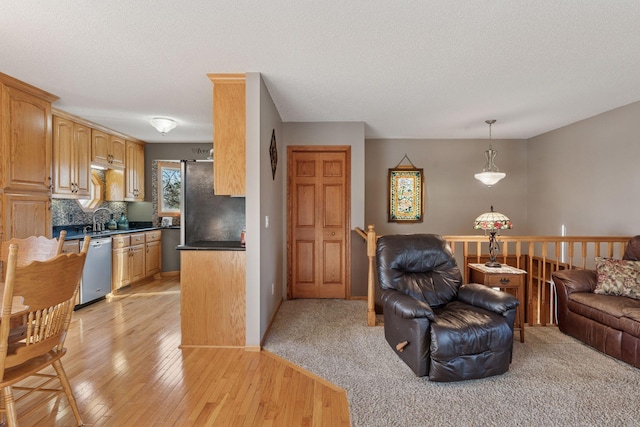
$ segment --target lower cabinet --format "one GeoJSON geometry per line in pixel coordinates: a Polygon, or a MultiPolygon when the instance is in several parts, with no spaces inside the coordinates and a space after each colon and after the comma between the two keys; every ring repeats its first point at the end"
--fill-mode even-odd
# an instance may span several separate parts
{"type": "Polygon", "coordinates": [[[161,268],[161,230],[142,233],[135,233],[119,235],[112,237],[112,292],[117,292],[117,290],[123,287],[142,280],[160,272],[161,268]]]}
{"type": "Polygon", "coordinates": [[[162,251],[161,230],[150,231],[145,233],[145,245],[146,249],[145,256],[145,276],[148,277],[161,273],[162,269],[161,265],[162,255],[162,251]]]}

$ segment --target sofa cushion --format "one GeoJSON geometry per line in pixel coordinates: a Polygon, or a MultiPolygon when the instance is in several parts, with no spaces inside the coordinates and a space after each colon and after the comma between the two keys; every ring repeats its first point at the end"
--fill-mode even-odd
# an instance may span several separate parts
{"type": "Polygon", "coordinates": [[[631,310],[640,310],[640,300],[623,297],[582,292],[570,294],[568,305],[570,311],[594,320],[600,323],[616,329],[620,329],[620,323],[619,319],[623,317],[631,310]]]}
{"type": "Polygon", "coordinates": [[[596,257],[596,262],[597,284],[594,293],[598,294],[609,295],[624,296],[637,299],[640,299],[640,261],[619,260],[608,258],[596,257]]]}

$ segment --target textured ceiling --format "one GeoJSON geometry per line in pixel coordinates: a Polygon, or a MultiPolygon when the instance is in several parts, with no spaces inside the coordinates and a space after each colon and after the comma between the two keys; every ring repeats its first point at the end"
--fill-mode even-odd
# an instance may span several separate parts
{"type": "Polygon", "coordinates": [[[62,1],[0,0],[0,71],[61,97],[53,106],[149,142],[208,142],[212,140],[212,86],[206,73],[260,72],[284,121],[364,121],[367,138],[488,138],[486,119],[496,118],[493,138],[528,138],[640,99],[640,2],[633,0],[600,1],[592,0],[540,0],[527,2],[507,0],[338,1],[276,0],[269,1],[211,0],[172,1],[160,0],[62,1]],[[162,138],[147,122],[154,116],[170,116],[178,122],[178,127],[162,138]]]}

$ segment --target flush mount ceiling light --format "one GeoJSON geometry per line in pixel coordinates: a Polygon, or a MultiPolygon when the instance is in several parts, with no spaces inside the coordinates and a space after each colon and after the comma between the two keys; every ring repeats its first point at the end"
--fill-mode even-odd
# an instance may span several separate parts
{"type": "Polygon", "coordinates": [[[474,177],[486,185],[490,187],[498,182],[506,176],[506,173],[500,172],[494,162],[494,160],[497,154],[497,151],[492,149],[491,142],[492,135],[491,134],[491,126],[497,121],[494,119],[484,121],[489,125],[489,139],[490,143],[489,148],[485,153],[487,162],[482,172],[474,175],[474,177]]]}
{"type": "Polygon", "coordinates": [[[177,124],[173,119],[157,117],[150,120],[150,124],[159,132],[164,136],[165,134],[169,132],[177,126],[177,124]]]}

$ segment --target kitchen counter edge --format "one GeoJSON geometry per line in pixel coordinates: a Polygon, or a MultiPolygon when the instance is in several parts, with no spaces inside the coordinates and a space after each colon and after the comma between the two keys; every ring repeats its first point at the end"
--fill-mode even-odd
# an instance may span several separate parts
{"type": "Polygon", "coordinates": [[[69,234],[65,237],[65,241],[74,240],[82,240],[86,236],[90,236],[92,239],[95,238],[111,237],[115,235],[136,233],[140,232],[144,232],[165,229],[161,227],[148,227],[146,228],[140,228],[124,230],[114,230],[102,232],[92,232],[84,234],[83,233],[69,234]]]}
{"type": "Polygon", "coordinates": [[[193,250],[200,251],[204,250],[221,251],[245,251],[245,247],[241,245],[241,241],[200,241],[188,244],[175,246],[177,250],[193,250]]]}

